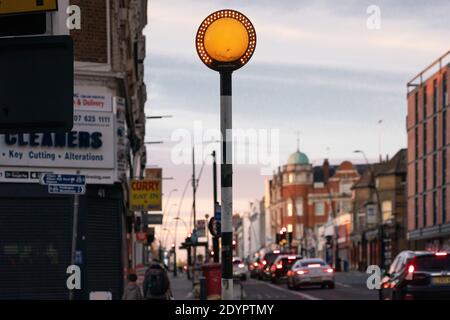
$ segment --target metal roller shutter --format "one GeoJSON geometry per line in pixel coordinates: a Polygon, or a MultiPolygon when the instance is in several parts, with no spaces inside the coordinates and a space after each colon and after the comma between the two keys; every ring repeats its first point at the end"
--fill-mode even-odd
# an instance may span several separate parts
{"type": "Polygon", "coordinates": [[[86,254],[86,283],[89,292],[96,291],[107,291],[112,292],[113,299],[120,299],[122,285],[121,237],[120,218],[120,201],[117,199],[107,199],[88,197],[87,202],[86,233],[87,237],[86,254]]]}
{"type": "Polygon", "coordinates": [[[68,198],[0,198],[0,299],[68,299],[68,290],[66,286],[67,275],[66,270],[70,263],[71,234],[72,218],[72,200],[68,198]]]}

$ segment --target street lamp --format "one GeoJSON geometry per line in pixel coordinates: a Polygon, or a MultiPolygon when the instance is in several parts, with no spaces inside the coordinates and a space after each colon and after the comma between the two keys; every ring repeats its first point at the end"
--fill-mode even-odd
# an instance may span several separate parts
{"type": "Polygon", "coordinates": [[[191,232],[190,231],[188,226],[184,219],[183,219],[180,217],[174,217],[173,220],[180,221],[181,221],[186,229],[187,233],[191,232]]]}
{"type": "Polygon", "coordinates": [[[247,64],[256,49],[256,32],[250,20],[239,12],[227,9],[218,11],[211,14],[203,21],[198,30],[196,37],[196,47],[198,55],[204,64],[209,68],[220,73],[220,86],[221,98],[220,102],[221,116],[222,162],[221,166],[222,224],[222,300],[233,300],[233,269],[232,260],[233,256],[232,245],[232,210],[233,206],[232,193],[232,73],[247,64]]]}

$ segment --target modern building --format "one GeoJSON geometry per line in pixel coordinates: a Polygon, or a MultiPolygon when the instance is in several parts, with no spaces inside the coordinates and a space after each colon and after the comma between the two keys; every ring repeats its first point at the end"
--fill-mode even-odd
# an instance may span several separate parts
{"type": "Polygon", "coordinates": [[[450,51],[435,61],[411,80],[407,85],[408,89],[407,99],[408,109],[407,121],[408,149],[408,236],[413,242],[414,249],[433,249],[450,248],[450,191],[449,185],[450,179],[449,172],[449,152],[450,132],[449,128],[450,120],[448,113],[449,101],[450,51]]]}
{"type": "Polygon", "coordinates": [[[396,153],[394,157],[383,162],[370,165],[352,188],[353,192],[352,230],[351,235],[350,267],[356,270],[365,271],[368,265],[379,265],[388,266],[399,252],[410,247],[406,238],[407,228],[406,199],[406,172],[407,150],[403,149],[396,153]]]}
{"type": "Polygon", "coordinates": [[[256,200],[249,203],[249,210],[243,214],[242,221],[242,227],[238,231],[237,237],[242,247],[241,257],[245,258],[253,256],[259,252],[259,250],[265,247],[265,215],[263,210],[263,200],[256,200]]]}
{"type": "Polygon", "coordinates": [[[269,181],[265,199],[266,206],[265,210],[270,213],[270,221],[265,222],[270,224],[270,234],[274,240],[277,234],[285,228],[292,242],[287,245],[291,250],[310,257],[323,256],[333,262],[333,250],[325,247],[324,239],[327,235],[325,229],[333,239],[332,243],[337,243],[338,251],[343,258],[347,260],[349,243],[351,203],[351,187],[359,177],[360,166],[355,166],[346,160],[338,166],[331,166],[326,159],[322,166],[313,167],[306,155],[298,150],[289,157],[286,165],[279,167],[277,171],[269,181]]]}
{"type": "Polygon", "coordinates": [[[143,61],[145,57],[145,40],[142,31],[147,22],[147,0],[59,0],[59,12],[48,13],[49,31],[47,35],[70,34],[74,40],[75,57],[74,126],[70,133],[0,135],[0,234],[0,299],[69,299],[69,291],[65,283],[69,275],[65,272],[71,264],[72,232],[75,203],[73,196],[49,194],[48,188],[39,184],[39,178],[43,173],[76,174],[85,175],[87,180],[87,193],[79,197],[78,222],[75,262],[81,269],[81,290],[75,290],[75,299],[89,299],[91,292],[108,292],[113,299],[119,299],[122,293],[125,272],[137,264],[134,252],[133,212],[128,211],[128,178],[141,176],[146,164],[146,154],[144,145],[145,125],[144,104],[146,100],[146,90],[143,80],[143,61]],[[81,10],[81,30],[68,30],[65,23],[68,16],[66,12],[69,5],[78,5],[81,10]]]}

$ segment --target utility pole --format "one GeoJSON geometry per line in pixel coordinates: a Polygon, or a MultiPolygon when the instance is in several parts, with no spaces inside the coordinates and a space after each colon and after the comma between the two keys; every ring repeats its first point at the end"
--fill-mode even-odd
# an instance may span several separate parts
{"type": "MultiPolygon", "coordinates": [[[[195,147],[193,144],[192,149],[192,177],[193,197],[193,232],[196,232],[196,191],[197,185],[196,181],[195,164],[195,147]]],[[[194,285],[196,280],[195,274],[196,260],[197,256],[196,251],[196,245],[197,244],[193,243],[193,276],[192,278],[193,280],[194,285]]]]}
{"type": "MultiPolygon", "coordinates": [[[[214,215],[217,210],[219,205],[217,199],[217,168],[216,155],[216,151],[212,151],[213,163],[213,195],[214,207],[213,205],[214,215]]],[[[212,240],[213,244],[213,248],[214,254],[213,258],[215,263],[219,263],[220,261],[219,248],[219,237],[215,236],[213,236],[212,240]]],[[[215,222],[218,223],[220,222],[215,222]]]]}

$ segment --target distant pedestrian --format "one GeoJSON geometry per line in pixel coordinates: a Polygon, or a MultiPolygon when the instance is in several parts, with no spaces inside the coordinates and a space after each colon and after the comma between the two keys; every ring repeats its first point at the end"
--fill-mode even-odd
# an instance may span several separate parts
{"type": "Polygon", "coordinates": [[[144,296],[146,300],[170,300],[172,297],[170,286],[170,281],[168,276],[167,271],[164,267],[158,260],[154,259],[150,264],[145,274],[143,286],[144,296]]]}
{"type": "Polygon", "coordinates": [[[128,283],[124,291],[122,298],[122,300],[142,300],[143,298],[140,287],[136,284],[137,278],[136,274],[130,274],[127,276],[128,282],[128,283]]]}

